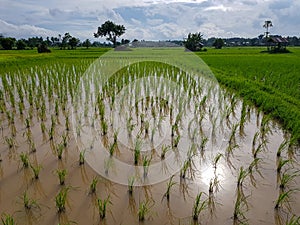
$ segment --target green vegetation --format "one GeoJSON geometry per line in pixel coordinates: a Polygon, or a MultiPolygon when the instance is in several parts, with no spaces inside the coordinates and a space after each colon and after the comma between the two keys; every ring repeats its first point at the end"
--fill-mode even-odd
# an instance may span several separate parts
{"type": "Polygon", "coordinates": [[[97,177],[94,177],[90,185],[90,193],[95,193],[96,191],[97,184],[99,180],[98,179],[97,177]]]}
{"type": "Polygon", "coordinates": [[[109,147],[109,152],[111,157],[112,157],[116,149],[116,145],[117,147],[116,142],[113,142],[109,147]]]}
{"type": "Polygon", "coordinates": [[[81,151],[79,155],[79,165],[83,165],[85,161],[85,151],[81,151]]]}
{"type": "Polygon", "coordinates": [[[296,225],[300,224],[300,216],[298,217],[297,218],[294,214],[290,219],[290,220],[287,221],[287,225],[296,225]]]}
{"type": "Polygon", "coordinates": [[[134,165],[138,165],[138,162],[140,157],[142,145],[142,140],[138,138],[137,139],[135,143],[134,152],[134,165]]]}
{"type": "Polygon", "coordinates": [[[10,138],[6,137],[5,140],[6,144],[8,145],[9,149],[11,149],[15,147],[16,147],[15,139],[14,138],[10,138]]]}
{"type": "Polygon", "coordinates": [[[149,168],[152,158],[153,157],[149,156],[151,157],[143,156],[143,165],[144,173],[144,177],[147,177],[149,168]]]}
{"type": "MultiPolygon", "coordinates": [[[[207,64],[211,69],[218,80],[221,84],[235,91],[247,101],[253,103],[263,111],[271,115],[273,119],[280,121],[286,129],[290,130],[294,137],[300,140],[300,78],[299,74],[300,68],[299,60],[300,52],[299,48],[289,48],[292,53],[288,54],[276,54],[276,55],[260,53],[265,48],[251,47],[246,47],[242,48],[228,48],[220,50],[210,49],[206,52],[201,52],[197,53],[207,64]]],[[[88,48],[90,49],[80,48],[73,50],[63,51],[53,48],[51,54],[39,54],[34,50],[16,50],[12,51],[3,49],[0,53],[0,73],[2,74],[20,70],[27,70],[38,65],[75,65],[76,73],[82,74],[91,62],[110,49],[88,48]],[[88,63],[80,63],[83,59],[88,63]]]]}
{"type": "Polygon", "coordinates": [[[11,215],[7,214],[3,214],[1,217],[1,222],[2,220],[3,225],[13,225],[15,224],[14,219],[11,215]]]}
{"type": "Polygon", "coordinates": [[[144,221],[147,214],[149,214],[151,207],[153,206],[149,200],[145,201],[144,201],[140,203],[138,211],[138,215],[139,221],[144,221]]]}
{"type": "Polygon", "coordinates": [[[282,152],[283,151],[284,151],[286,147],[287,147],[289,143],[285,140],[285,141],[282,142],[279,147],[277,151],[277,157],[280,157],[282,152]]]}
{"type": "Polygon", "coordinates": [[[280,157],[277,167],[277,172],[280,173],[282,168],[283,168],[284,165],[289,163],[292,161],[288,159],[284,160],[286,159],[281,159],[280,157]]]}
{"type": "Polygon", "coordinates": [[[290,201],[290,197],[291,195],[294,191],[295,190],[287,190],[289,191],[285,191],[281,193],[280,193],[276,201],[275,202],[275,209],[277,209],[283,206],[284,204],[289,202],[290,201]]]}
{"type": "Polygon", "coordinates": [[[293,182],[295,178],[299,176],[299,171],[296,171],[288,173],[286,170],[284,173],[283,172],[280,178],[280,186],[278,186],[282,189],[287,188],[285,187],[289,186],[289,184],[293,182]]]}
{"type": "Polygon", "coordinates": [[[55,198],[57,210],[58,210],[58,213],[61,213],[65,211],[65,206],[67,198],[67,194],[69,190],[68,188],[63,188],[63,190],[62,188],[58,194],[57,194],[55,198]]]}
{"type": "Polygon", "coordinates": [[[217,166],[217,164],[221,158],[222,156],[223,158],[223,154],[222,153],[218,153],[214,158],[213,162],[213,166],[216,170],[217,166]]]}
{"type": "Polygon", "coordinates": [[[108,203],[112,204],[110,200],[109,201],[110,196],[106,197],[108,198],[102,200],[102,199],[99,198],[97,199],[98,211],[101,219],[104,219],[106,215],[107,205],[108,203]]]}
{"type": "MultiPolygon", "coordinates": [[[[243,193],[244,181],[249,176],[251,182],[255,181],[254,172],[261,176],[259,170],[264,162],[264,153],[273,149],[267,147],[274,129],[272,117],[279,120],[292,134],[291,138],[287,132],[285,139],[275,152],[277,163],[272,168],[278,179],[276,189],[281,188],[278,197],[274,204],[275,210],[289,205],[293,186],[297,184],[299,173],[294,166],[299,166],[293,158],[286,158],[290,151],[294,152],[294,142],[299,136],[299,77],[296,57],[300,56],[300,51],[295,47],[290,54],[270,55],[260,53],[260,48],[232,48],[220,50],[210,49],[206,52],[198,53],[211,67],[220,82],[245,98],[240,113],[235,110],[241,105],[237,95],[226,91],[224,99],[217,90],[210,89],[206,97],[202,95],[191,103],[190,109],[195,111],[194,118],[188,124],[185,117],[186,101],[178,99],[180,111],[173,111],[166,100],[151,98],[144,99],[133,107],[127,116],[128,138],[132,140],[133,151],[129,152],[131,160],[136,167],[143,166],[145,181],[153,158],[153,162],[166,159],[169,152],[177,154],[187,139],[182,128],[185,122],[189,126],[189,138],[195,142],[190,146],[185,160],[180,171],[180,181],[180,190],[184,193],[183,186],[189,184],[198,168],[193,160],[200,152],[203,161],[218,137],[218,129],[226,131],[225,139],[228,146],[225,151],[210,155],[215,177],[210,177],[209,198],[214,195],[214,189],[218,190],[217,167],[224,166],[221,159],[235,170],[238,195],[234,206],[233,221],[247,221],[245,214],[248,209],[246,198],[243,193]],[[268,115],[257,112],[257,129],[252,141],[252,161],[248,167],[244,164],[236,166],[233,152],[244,151],[242,137],[247,137],[248,133],[242,134],[244,125],[249,121],[252,108],[248,107],[249,101],[255,104],[268,115]],[[143,151],[149,140],[148,133],[152,132],[152,145],[155,129],[161,126],[170,117],[170,143],[164,143],[159,153],[146,156],[143,151]],[[216,114],[216,107],[207,107],[210,94],[219,99],[220,114],[216,114]],[[212,123],[211,136],[204,131],[207,121],[212,123]],[[154,126],[149,118],[150,112],[154,120],[154,126]],[[238,120],[231,122],[231,117],[238,120]]],[[[45,143],[49,143],[54,157],[58,159],[58,170],[55,171],[61,185],[65,183],[66,174],[73,173],[65,163],[68,158],[68,149],[73,146],[69,137],[71,129],[84,136],[84,125],[87,120],[86,115],[77,117],[78,126],[71,126],[68,104],[76,104],[75,96],[76,85],[91,62],[105,52],[100,49],[92,48],[62,51],[53,48],[51,54],[41,56],[30,50],[22,52],[18,51],[0,51],[0,77],[4,88],[0,92],[0,111],[7,120],[10,130],[5,130],[4,143],[9,155],[18,149],[17,158],[24,167],[31,168],[35,179],[38,179],[42,166],[35,161],[35,154],[40,153],[40,145],[35,143],[34,129],[37,125],[42,130],[45,143]],[[19,120],[22,120],[22,134],[29,148],[26,152],[19,148],[24,142],[20,142],[15,130],[19,120]],[[37,79],[40,85],[35,86],[37,79]]],[[[118,155],[118,132],[112,133],[112,123],[107,106],[112,103],[121,87],[131,81],[123,74],[124,69],[111,78],[104,88],[106,92],[98,97],[94,115],[99,118],[102,135],[101,140],[108,150],[111,156],[118,155]],[[112,86],[116,80],[120,82],[112,86]],[[120,80],[118,76],[126,78],[120,80]]],[[[182,83],[190,97],[198,93],[198,86],[192,83],[192,77],[186,78],[184,73],[178,73],[177,77],[172,77],[176,70],[168,70],[172,67],[161,63],[153,63],[155,69],[152,71],[171,72],[166,77],[182,83]]],[[[94,177],[87,186],[103,220],[110,199],[98,199],[96,193],[104,191],[98,184],[99,178],[94,177]]],[[[195,200],[192,215],[195,224],[203,211],[210,208],[209,199],[204,198],[201,191],[195,200]]],[[[55,196],[56,208],[59,213],[65,211],[68,189],[62,186],[60,192],[55,196]]],[[[143,221],[153,205],[147,197],[134,212],[138,214],[139,220],[143,221]]],[[[128,177],[129,201],[134,201],[136,196],[133,192],[134,186],[139,184],[141,177],[128,177]]],[[[174,204],[169,199],[175,183],[172,176],[168,182],[164,195],[169,203],[174,204]]],[[[25,193],[22,197],[26,209],[34,205],[34,201],[25,193]]],[[[144,63],[133,64],[133,69],[150,72],[144,63]]],[[[79,153],[79,165],[85,164],[85,149],[79,153]]],[[[106,160],[104,169],[114,172],[112,161],[106,160]]],[[[170,101],[175,99],[179,92],[175,91],[170,101]]],[[[143,76],[137,73],[133,76],[134,80],[143,76]]],[[[91,139],[90,149],[97,146],[91,139]]],[[[29,171],[25,168],[24,173],[25,180],[29,171]]],[[[90,125],[95,126],[97,121],[92,120],[90,125]]],[[[136,188],[138,196],[141,188],[136,188]]],[[[115,200],[115,195],[111,195],[111,200],[115,200]]],[[[299,220],[298,216],[290,221],[299,220]]],[[[247,148],[251,150],[251,139],[250,144],[247,148]]],[[[68,182],[72,183],[72,176],[68,182]]],[[[141,90],[135,87],[136,92],[141,90]]],[[[80,172],[85,172],[83,167],[80,172]]]]}
{"type": "Polygon", "coordinates": [[[132,176],[128,178],[128,191],[131,196],[133,192],[133,186],[135,181],[135,177],[133,176],[132,176]]]}
{"type": "Polygon", "coordinates": [[[99,27],[96,33],[94,33],[94,37],[98,38],[99,37],[107,36],[106,40],[107,40],[113,43],[114,47],[116,46],[117,41],[116,39],[125,33],[125,29],[124,25],[118,25],[109,20],[107,21],[99,27]]]}
{"type": "Polygon", "coordinates": [[[37,179],[39,179],[39,174],[42,168],[42,165],[39,165],[39,164],[35,166],[31,164],[30,166],[34,174],[34,178],[37,179]]]}
{"type": "Polygon", "coordinates": [[[247,219],[245,215],[246,211],[248,210],[247,197],[243,196],[239,190],[237,193],[236,201],[235,202],[233,216],[234,224],[247,224],[247,219]]]}
{"type": "Polygon", "coordinates": [[[203,45],[203,33],[202,35],[199,31],[199,33],[189,33],[187,39],[186,37],[186,41],[184,43],[185,47],[191,51],[200,51],[202,49],[203,45]]]}
{"type": "Polygon", "coordinates": [[[84,72],[88,65],[78,64],[84,59],[91,62],[109,50],[108,48],[97,48],[83,49],[79,48],[74,50],[63,51],[55,48],[51,48],[51,54],[38,54],[36,50],[28,50],[24,51],[20,50],[16,50],[12,51],[8,50],[0,50],[0,66],[1,64],[0,70],[1,76],[5,72],[12,72],[20,70],[27,70],[31,67],[48,64],[49,65],[60,63],[63,65],[77,65],[76,70],[80,69],[80,67],[85,66],[81,72],[84,72]]]}
{"type": "Polygon", "coordinates": [[[203,193],[204,192],[200,192],[196,197],[193,208],[193,220],[198,220],[199,214],[204,210],[207,208],[207,200],[203,200],[201,203],[201,197],[203,193]]]}
{"type": "Polygon", "coordinates": [[[32,199],[28,196],[27,192],[25,191],[22,197],[23,201],[23,202],[25,209],[29,210],[33,207],[35,207],[39,208],[39,207],[36,201],[32,199]]]}
{"type": "Polygon", "coordinates": [[[202,138],[200,146],[201,151],[204,151],[206,145],[208,141],[208,139],[209,138],[205,137],[203,138],[202,138]]]}
{"type": "Polygon", "coordinates": [[[67,174],[67,173],[66,169],[60,169],[62,170],[57,170],[56,172],[58,176],[60,185],[64,185],[65,183],[65,178],[67,174]]]}
{"type": "Polygon", "coordinates": [[[170,195],[170,193],[172,186],[173,186],[177,183],[174,181],[173,182],[174,174],[169,180],[167,184],[167,189],[164,195],[164,197],[166,197],[169,202],[170,195]]]}
{"type": "Polygon", "coordinates": [[[23,164],[24,169],[25,168],[28,168],[30,163],[29,162],[29,158],[27,153],[23,153],[23,151],[20,155],[20,158],[23,164]]]}
{"type": "Polygon", "coordinates": [[[214,41],[213,46],[217,49],[221,49],[224,45],[225,44],[223,39],[222,38],[218,38],[214,41]]]}
{"type": "Polygon", "coordinates": [[[291,131],[292,135],[300,141],[300,74],[299,76],[300,66],[299,60],[300,54],[300,48],[288,48],[293,53],[287,54],[271,54],[259,53],[265,49],[253,47],[251,48],[246,47],[244,48],[229,48],[221,50],[210,49],[206,52],[197,53],[207,64],[211,69],[218,80],[221,84],[236,92],[247,101],[257,106],[261,110],[268,114],[273,118],[281,122],[285,129],[291,131]]]}
{"type": "Polygon", "coordinates": [[[245,179],[248,175],[249,174],[248,171],[243,169],[243,167],[240,167],[240,168],[237,178],[237,186],[242,186],[243,183],[245,179]]]}
{"type": "Polygon", "coordinates": [[[171,150],[170,146],[166,146],[164,144],[162,147],[161,154],[161,158],[162,160],[165,159],[165,154],[170,150],[171,150]]]}
{"type": "Polygon", "coordinates": [[[59,144],[58,145],[56,149],[58,158],[60,161],[62,159],[62,155],[65,149],[64,145],[65,144],[61,143],[59,144]]]}

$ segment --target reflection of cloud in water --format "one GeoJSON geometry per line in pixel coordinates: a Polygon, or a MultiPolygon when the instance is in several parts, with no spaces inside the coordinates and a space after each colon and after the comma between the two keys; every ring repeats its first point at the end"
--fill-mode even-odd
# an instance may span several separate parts
{"type": "Polygon", "coordinates": [[[231,172],[226,166],[222,164],[224,162],[220,162],[217,167],[217,169],[214,168],[212,164],[208,163],[204,164],[201,164],[200,167],[197,168],[199,174],[200,175],[195,177],[195,182],[198,183],[204,184],[207,186],[209,186],[211,181],[213,182],[215,181],[222,182],[222,184],[226,185],[226,181],[232,182],[228,178],[227,180],[228,176],[231,176],[231,172]]]}
{"type": "MultiPolygon", "coordinates": [[[[93,63],[85,73],[78,87],[76,98],[78,103],[72,111],[73,125],[83,130],[82,135],[74,134],[79,147],[83,150],[87,150],[85,156],[86,162],[100,175],[116,183],[126,185],[129,177],[133,176],[137,177],[135,186],[154,184],[166,180],[179,171],[188,157],[187,152],[193,144],[191,138],[188,137],[187,123],[197,114],[199,109],[195,102],[199,102],[203,97],[210,99],[210,92],[216,91],[217,81],[207,65],[195,54],[180,47],[178,48],[161,48],[149,49],[137,48],[129,52],[121,52],[109,51],[93,63]],[[161,160],[160,152],[163,145],[174,147],[161,160]],[[111,151],[109,146],[113,146],[112,141],[118,146],[119,154],[115,154],[111,151]],[[145,171],[149,171],[146,176],[147,180],[140,179],[145,171]],[[82,125],[80,120],[74,118],[85,118],[87,122],[82,125]],[[106,136],[106,142],[99,140],[102,135],[106,136]],[[147,158],[152,160],[149,165],[145,164],[147,158]],[[91,142],[95,142],[94,147],[89,148],[91,142]]],[[[193,142],[196,142],[198,130],[196,121],[192,126],[193,142]]],[[[211,100],[213,105],[217,102],[211,100]]]]}

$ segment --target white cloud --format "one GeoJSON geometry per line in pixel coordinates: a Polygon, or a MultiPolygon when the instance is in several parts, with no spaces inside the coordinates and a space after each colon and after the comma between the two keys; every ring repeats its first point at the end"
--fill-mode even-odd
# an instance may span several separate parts
{"type": "Polygon", "coordinates": [[[156,26],[161,24],[165,22],[164,21],[163,19],[147,19],[147,24],[148,24],[152,26],[156,26]]]}
{"type": "Polygon", "coordinates": [[[1,0],[0,17],[0,33],[7,35],[19,37],[24,37],[40,35],[45,36],[63,34],[67,32],[82,39],[88,38],[93,39],[93,34],[101,24],[107,20],[112,20],[119,24],[124,24],[127,30],[123,38],[152,39],[150,40],[169,39],[181,39],[190,32],[202,32],[207,37],[213,36],[228,37],[237,36],[254,37],[264,32],[262,26],[265,19],[272,19],[274,26],[270,32],[286,35],[295,35],[299,36],[300,24],[300,0],[265,0],[112,0],[108,1],[104,0],[69,0],[63,1],[57,0],[47,1],[25,0],[1,0]]]}
{"type": "Polygon", "coordinates": [[[1,28],[0,33],[3,35],[8,36],[12,36],[18,38],[28,37],[39,36],[45,37],[49,36],[55,36],[58,34],[57,33],[51,30],[46,29],[30,25],[26,24],[22,25],[16,25],[8,23],[0,19],[0,26],[1,28]]]}
{"type": "Polygon", "coordinates": [[[224,12],[232,10],[232,8],[230,7],[225,7],[225,6],[221,4],[222,5],[212,6],[208,7],[204,9],[204,11],[219,10],[224,12]]]}
{"type": "Polygon", "coordinates": [[[131,24],[134,25],[141,26],[142,24],[142,22],[136,19],[132,18],[131,19],[131,24]]]}

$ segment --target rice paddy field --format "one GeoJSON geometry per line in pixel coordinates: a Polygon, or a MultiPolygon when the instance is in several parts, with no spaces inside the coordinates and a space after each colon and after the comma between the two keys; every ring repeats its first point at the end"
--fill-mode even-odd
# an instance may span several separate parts
{"type": "Polygon", "coordinates": [[[0,215],[2,224],[129,224],[259,224],[294,225],[300,223],[300,146],[300,48],[290,48],[291,54],[262,54],[263,48],[227,48],[219,50],[213,49],[195,54],[180,48],[168,49],[137,49],[121,52],[92,48],[72,50],[54,50],[49,54],[37,54],[36,50],[16,51],[0,51],[0,215]]]}

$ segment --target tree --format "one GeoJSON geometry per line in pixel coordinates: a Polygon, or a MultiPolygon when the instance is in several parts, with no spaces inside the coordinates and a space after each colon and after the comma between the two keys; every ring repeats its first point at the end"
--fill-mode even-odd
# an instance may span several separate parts
{"type": "Polygon", "coordinates": [[[69,41],[72,37],[69,33],[65,33],[64,37],[62,39],[61,45],[61,49],[65,49],[68,45],[69,41]]]}
{"type": "Polygon", "coordinates": [[[121,42],[122,45],[125,45],[130,43],[130,40],[126,39],[122,39],[121,42]]]}
{"type": "Polygon", "coordinates": [[[19,40],[16,42],[16,46],[18,50],[24,50],[26,48],[26,44],[24,40],[20,39],[22,40],[19,40]]]}
{"type": "Polygon", "coordinates": [[[77,46],[80,42],[80,40],[74,37],[71,37],[68,42],[68,43],[71,47],[71,49],[73,49],[77,47],[77,46]]]}
{"type": "Polygon", "coordinates": [[[38,45],[37,49],[38,53],[50,53],[51,51],[49,48],[48,50],[47,43],[48,42],[44,41],[38,45]]]}
{"type": "Polygon", "coordinates": [[[32,50],[34,47],[38,47],[43,41],[43,38],[42,37],[38,38],[40,37],[31,37],[33,38],[28,38],[27,44],[32,50]]]}
{"type": "Polygon", "coordinates": [[[189,33],[187,38],[184,42],[184,46],[188,49],[192,51],[200,51],[203,46],[203,33],[202,35],[199,31],[199,33],[189,33]]]}
{"type": "Polygon", "coordinates": [[[51,46],[51,41],[48,36],[47,38],[46,36],[46,40],[45,40],[47,44],[47,46],[51,46]]]}
{"type": "Polygon", "coordinates": [[[213,44],[213,46],[217,49],[221,49],[224,45],[224,40],[220,38],[219,38],[215,39],[215,40],[213,44]]]}
{"type": "Polygon", "coordinates": [[[53,47],[54,46],[56,39],[56,37],[51,37],[50,39],[52,43],[53,47]]]}
{"type": "Polygon", "coordinates": [[[82,44],[82,46],[86,47],[87,49],[92,45],[89,39],[86,39],[82,44]]]}
{"type": "Polygon", "coordinates": [[[60,44],[60,39],[57,37],[52,37],[50,38],[52,43],[50,44],[53,46],[59,46],[60,44]]]}
{"type": "Polygon", "coordinates": [[[118,25],[114,23],[111,21],[106,21],[106,22],[99,27],[98,26],[98,30],[95,34],[94,32],[94,37],[98,38],[99,37],[107,36],[106,40],[107,40],[113,43],[113,46],[116,47],[117,40],[116,39],[125,33],[126,28],[122,25],[118,25]]]}
{"type": "Polygon", "coordinates": [[[14,45],[16,40],[15,38],[8,37],[6,38],[2,38],[0,39],[1,45],[5,50],[11,50],[14,45]]]}
{"type": "Polygon", "coordinates": [[[265,22],[263,26],[265,29],[266,27],[266,33],[265,31],[266,37],[267,39],[269,35],[269,27],[273,27],[273,25],[271,21],[269,20],[268,20],[266,21],[265,22]]]}

